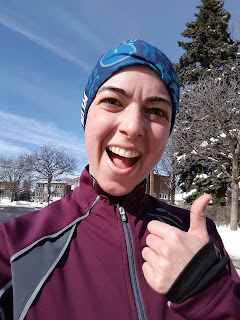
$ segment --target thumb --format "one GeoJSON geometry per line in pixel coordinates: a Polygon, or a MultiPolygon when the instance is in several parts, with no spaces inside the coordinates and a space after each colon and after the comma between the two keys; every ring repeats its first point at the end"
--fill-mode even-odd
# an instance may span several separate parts
{"type": "Polygon", "coordinates": [[[207,230],[206,222],[206,218],[205,211],[207,206],[212,198],[210,194],[204,194],[194,201],[194,202],[191,208],[190,217],[190,227],[188,231],[191,234],[201,238],[209,242],[209,238],[207,230]]]}

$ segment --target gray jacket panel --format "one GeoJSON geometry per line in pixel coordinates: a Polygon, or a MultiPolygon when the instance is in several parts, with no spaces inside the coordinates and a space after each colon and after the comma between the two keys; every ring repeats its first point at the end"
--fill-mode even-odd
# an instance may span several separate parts
{"type": "MultiPolygon", "coordinates": [[[[97,196],[94,202],[85,215],[80,217],[64,228],[55,234],[49,235],[37,240],[36,242],[18,252],[11,257],[12,280],[4,288],[0,302],[5,300],[6,297],[11,296],[7,300],[11,300],[3,304],[8,304],[8,310],[10,310],[9,306],[13,306],[13,320],[23,320],[37,295],[45,283],[68,248],[77,225],[90,214],[91,210],[100,198],[97,196]],[[13,293],[13,300],[11,295],[7,293],[13,293]]],[[[12,319],[6,311],[6,308],[2,307],[0,303],[0,319],[12,319]]]]}
{"type": "Polygon", "coordinates": [[[22,320],[25,316],[35,298],[49,276],[54,269],[64,253],[71,239],[76,226],[76,223],[71,229],[66,231],[57,238],[55,239],[45,239],[27,253],[12,262],[12,280],[13,284],[14,310],[14,319],[22,320]]]}

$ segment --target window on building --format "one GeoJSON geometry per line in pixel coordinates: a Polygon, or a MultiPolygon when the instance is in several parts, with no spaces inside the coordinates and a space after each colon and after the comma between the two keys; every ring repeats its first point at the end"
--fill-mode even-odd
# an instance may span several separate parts
{"type": "Polygon", "coordinates": [[[4,197],[9,198],[11,198],[12,192],[8,190],[5,190],[4,193],[4,197]]]}
{"type": "Polygon", "coordinates": [[[168,196],[167,198],[167,194],[160,193],[159,195],[159,199],[167,200],[168,196]]]}

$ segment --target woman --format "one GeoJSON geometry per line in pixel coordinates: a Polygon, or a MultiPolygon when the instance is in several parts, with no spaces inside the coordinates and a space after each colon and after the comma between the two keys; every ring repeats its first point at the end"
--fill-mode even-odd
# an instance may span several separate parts
{"type": "Polygon", "coordinates": [[[65,198],[48,206],[44,209],[9,221],[1,226],[0,274],[2,318],[11,319],[12,301],[13,294],[14,319],[156,319],[236,319],[240,313],[239,294],[239,278],[224,248],[213,222],[205,217],[205,208],[212,197],[204,195],[195,201],[190,212],[170,206],[145,194],[145,178],[160,160],[174,124],[179,104],[179,85],[177,75],[170,61],[160,50],[140,40],[130,40],[111,50],[99,60],[90,77],[84,93],[81,114],[81,121],[85,131],[89,165],[83,172],[80,179],[80,186],[65,198]]]}

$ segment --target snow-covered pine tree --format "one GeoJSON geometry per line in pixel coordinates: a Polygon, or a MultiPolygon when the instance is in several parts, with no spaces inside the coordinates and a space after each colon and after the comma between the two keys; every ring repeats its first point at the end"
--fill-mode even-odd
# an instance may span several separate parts
{"type": "Polygon", "coordinates": [[[224,202],[231,202],[231,217],[230,224],[232,230],[236,230],[238,219],[238,205],[240,174],[240,70],[240,66],[237,60],[231,70],[231,74],[223,73],[219,77],[219,71],[213,72],[210,75],[198,80],[188,91],[186,88],[181,98],[181,106],[178,120],[173,133],[175,144],[175,156],[177,165],[175,169],[180,176],[181,189],[187,192],[195,190],[191,195],[190,201],[204,192],[210,192],[214,197],[214,202],[224,205],[224,202]],[[229,197],[227,190],[232,190],[229,197]]]}
{"type": "Polygon", "coordinates": [[[187,28],[181,35],[189,39],[188,43],[180,40],[178,45],[186,51],[179,59],[179,63],[175,65],[185,94],[181,98],[181,108],[175,132],[177,132],[176,139],[178,146],[175,153],[175,158],[179,160],[176,168],[180,175],[181,188],[186,191],[197,190],[189,197],[189,202],[204,192],[211,192],[214,198],[214,202],[222,204],[226,201],[231,200],[231,228],[236,230],[237,222],[237,211],[239,188],[239,147],[240,143],[239,124],[239,87],[239,57],[237,53],[240,42],[232,40],[228,30],[228,26],[231,15],[224,8],[224,0],[201,0],[202,5],[196,7],[199,12],[195,14],[196,20],[186,24],[187,28]],[[230,186],[231,196],[227,198],[227,191],[230,186]]]}
{"type": "Polygon", "coordinates": [[[179,75],[180,81],[182,85],[186,84],[193,83],[202,76],[206,75],[209,69],[221,69],[234,60],[238,51],[239,41],[233,41],[228,30],[229,22],[231,14],[224,9],[224,1],[220,0],[201,0],[203,5],[197,6],[199,12],[195,14],[196,20],[186,24],[187,28],[182,34],[182,36],[188,38],[190,41],[178,41],[179,46],[183,48],[185,52],[180,58],[178,63],[175,65],[179,75]]]}

